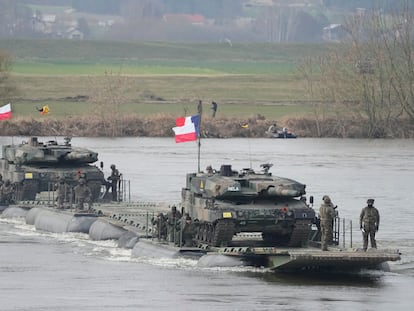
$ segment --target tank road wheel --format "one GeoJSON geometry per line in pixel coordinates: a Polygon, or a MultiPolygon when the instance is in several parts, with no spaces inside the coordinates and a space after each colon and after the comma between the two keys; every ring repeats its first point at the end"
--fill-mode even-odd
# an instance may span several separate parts
{"type": "Polygon", "coordinates": [[[225,219],[227,220],[218,220],[216,224],[208,223],[201,224],[198,228],[196,233],[195,238],[199,243],[204,243],[215,246],[225,246],[231,241],[234,234],[234,230],[235,226],[234,221],[225,219]]]}
{"type": "Polygon", "coordinates": [[[290,237],[289,246],[294,247],[299,247],[307,243],[309,236],[311,232],[311,224],[309,220],[297,220],[293,231],[290,237]]]}
{"type": "Polygon", "coordinates": [[[218,247],[223,246],[227,246],[232,239],[234,234],[235,224],[233,220],[229,219],[222,219],[218,220],[213,229],[212,235],[212,239],[211,244],[218,247]]]}

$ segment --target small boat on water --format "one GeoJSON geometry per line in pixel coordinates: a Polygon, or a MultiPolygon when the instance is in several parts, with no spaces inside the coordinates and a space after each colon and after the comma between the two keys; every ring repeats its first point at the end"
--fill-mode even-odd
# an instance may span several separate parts
{"type": "Polygon", "coordinates": [[[291,132],[282,132],[284,131],[270,132],[266,131],[265,133],[266,137],[271,138],[287,139],[288,138],[297,138],[297,136],[295,133],[291,132]]]}
{"type": "Polygon", "coordinates": [[[269,138],[277,138],[281,139],[292,138],[297,138],[297,135],[289,130],[286,126],[282,129],[277,129],[276,125],[274,124],[269,127],[269,129],[265,132],[265,136],[269,138]]]}

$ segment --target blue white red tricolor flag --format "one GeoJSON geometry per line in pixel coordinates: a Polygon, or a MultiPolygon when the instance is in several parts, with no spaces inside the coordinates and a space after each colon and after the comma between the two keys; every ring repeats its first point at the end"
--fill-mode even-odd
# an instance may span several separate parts
{"type": "Polygon", "coordinates": [[[199,115],[193,115],[195,116],[181,117],[176,119],[176,127],[172,128],[175,134],[175,142],[178,143],[192,141],[196,141],[199,136],[199,119],[200,121],[199,115]]]}
{"type": "Polygon", "coordinates": [[[0,108],[0,120],[3,120],[10,119],[12,115],[11,109],[11,105],[10,103],[1,107],[0,108]]]}

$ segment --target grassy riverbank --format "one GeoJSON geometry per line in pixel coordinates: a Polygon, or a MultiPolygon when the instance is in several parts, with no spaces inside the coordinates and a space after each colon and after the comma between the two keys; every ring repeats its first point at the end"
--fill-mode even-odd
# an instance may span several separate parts
{"type": "Polygon", "coordinates": [[[51,115],[58,117],[97,112],[95,107],[91,107],[90,101],[74,102],[74,97],[93,98],[101,95],[122,97],[119,113],[125,114],[136,113],[142,115],[167,114],[180,115],[184,112],[190,112],[194,104],[201,100],[210,104],[214,99],[219,105],[219,115],[226,117],[247,117],[258,113],[273,119],[289,115],[308,114],[311,108],[306,105],[307,93],[296,74],[297,65],[306,57],[322,53],[328,46],[298,44],[287,45],[265,44],[238,45],[218,44],[201,45],[162,43],[135,43],[53,40],[2,40],[0,45],[14,56],[12,78],[19,91],[12,100],[18,115],[40,118],[32,108],[36,105],[48,104],[51,108],[51,115]],[[105,87],[110,85],[114,88],[122,88],[122,94],[115,93],[109,95],[105,87]]]}
{"type": "MultiPolygon", "coordinates": [[[[2,98],[2,102],[12,102],[13,120],[0,123],[0,135],[62,135],[85,136],[171,136],[175,118],[196,113],[196,107],[199,100],[204,102],[204,126],[210,137],[262,137],[268,126],[277,120],[278,126],[287,126],[302,136],[343,137],[364,137],[364,119],[355,120],[344,110],[331,104],[312,103],[304,82],[297,73],[298,66],[308,57],[318,57],[329,51],[332,45],[324,44],[214,44],[140,43],[116,42],[53,40],[0,40],[1,49],[8,51],[14,59],[10,78],[18,90],[12,98],[2,98]],[[44,117],[35,109],[44,105],[49,105],[50,113],[44,117]],[[211,118],[211,101],[219,103],[216,119],[211,118]],[[243,131],[238,124],[246,122],[252,125],[248,131],[243,131]]],[[[385,135],[391,137],[413,137],[411,126],[408,122],[406,128],[385,135]]]]}

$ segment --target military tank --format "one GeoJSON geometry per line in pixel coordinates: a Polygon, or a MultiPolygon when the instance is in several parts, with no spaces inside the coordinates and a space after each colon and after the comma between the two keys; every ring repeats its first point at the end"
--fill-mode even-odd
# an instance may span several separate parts
{"type": "Polygon", "coordinates": [[[6,145],[2,146],[2,157],[0,160],[0,172],[3,176],[3,180],[10,180],[15,186],[15,195],[17,200],[35,200],[37,193],[53,190],[55,184],[59,180],[63,179],[69,186],[75,186],[81,177],[86,179],[95,199],[99,196],[104,179],[104,175],[101,169],[91,164],[98,160],[98,154],[88,149],[72,147],[70,138],[66,137],[63,144],[58,144],[58,142],[53,140],[45,142],[40,142],[37,137],[31,137],[28,142],[23,142],[17,145],[6,145]]]}
{"type": "MultiPolygon", "coordinates": [[[[305,185],[291,179],[273,176],[269,171],[271,164],[262,164],[262,172],[256,172],[250,168],[235,172],[230,165],[222,165],[219,171],[212,171],[210,167],[206,173],[191,173],[186,176],[186,187],[182,189],[182,203],[183,211],[188,213],[196,225],[195,241],[202,243],[214,246],[228,246],[237,233],[255,233],[260,235],[265,246],[279,246],[300,247],[308,242],[315,219],[315,211],[306,203],[305,190],[305,185]]],[[[309,201],[313,203],[312,196],[309,201]]]]}

